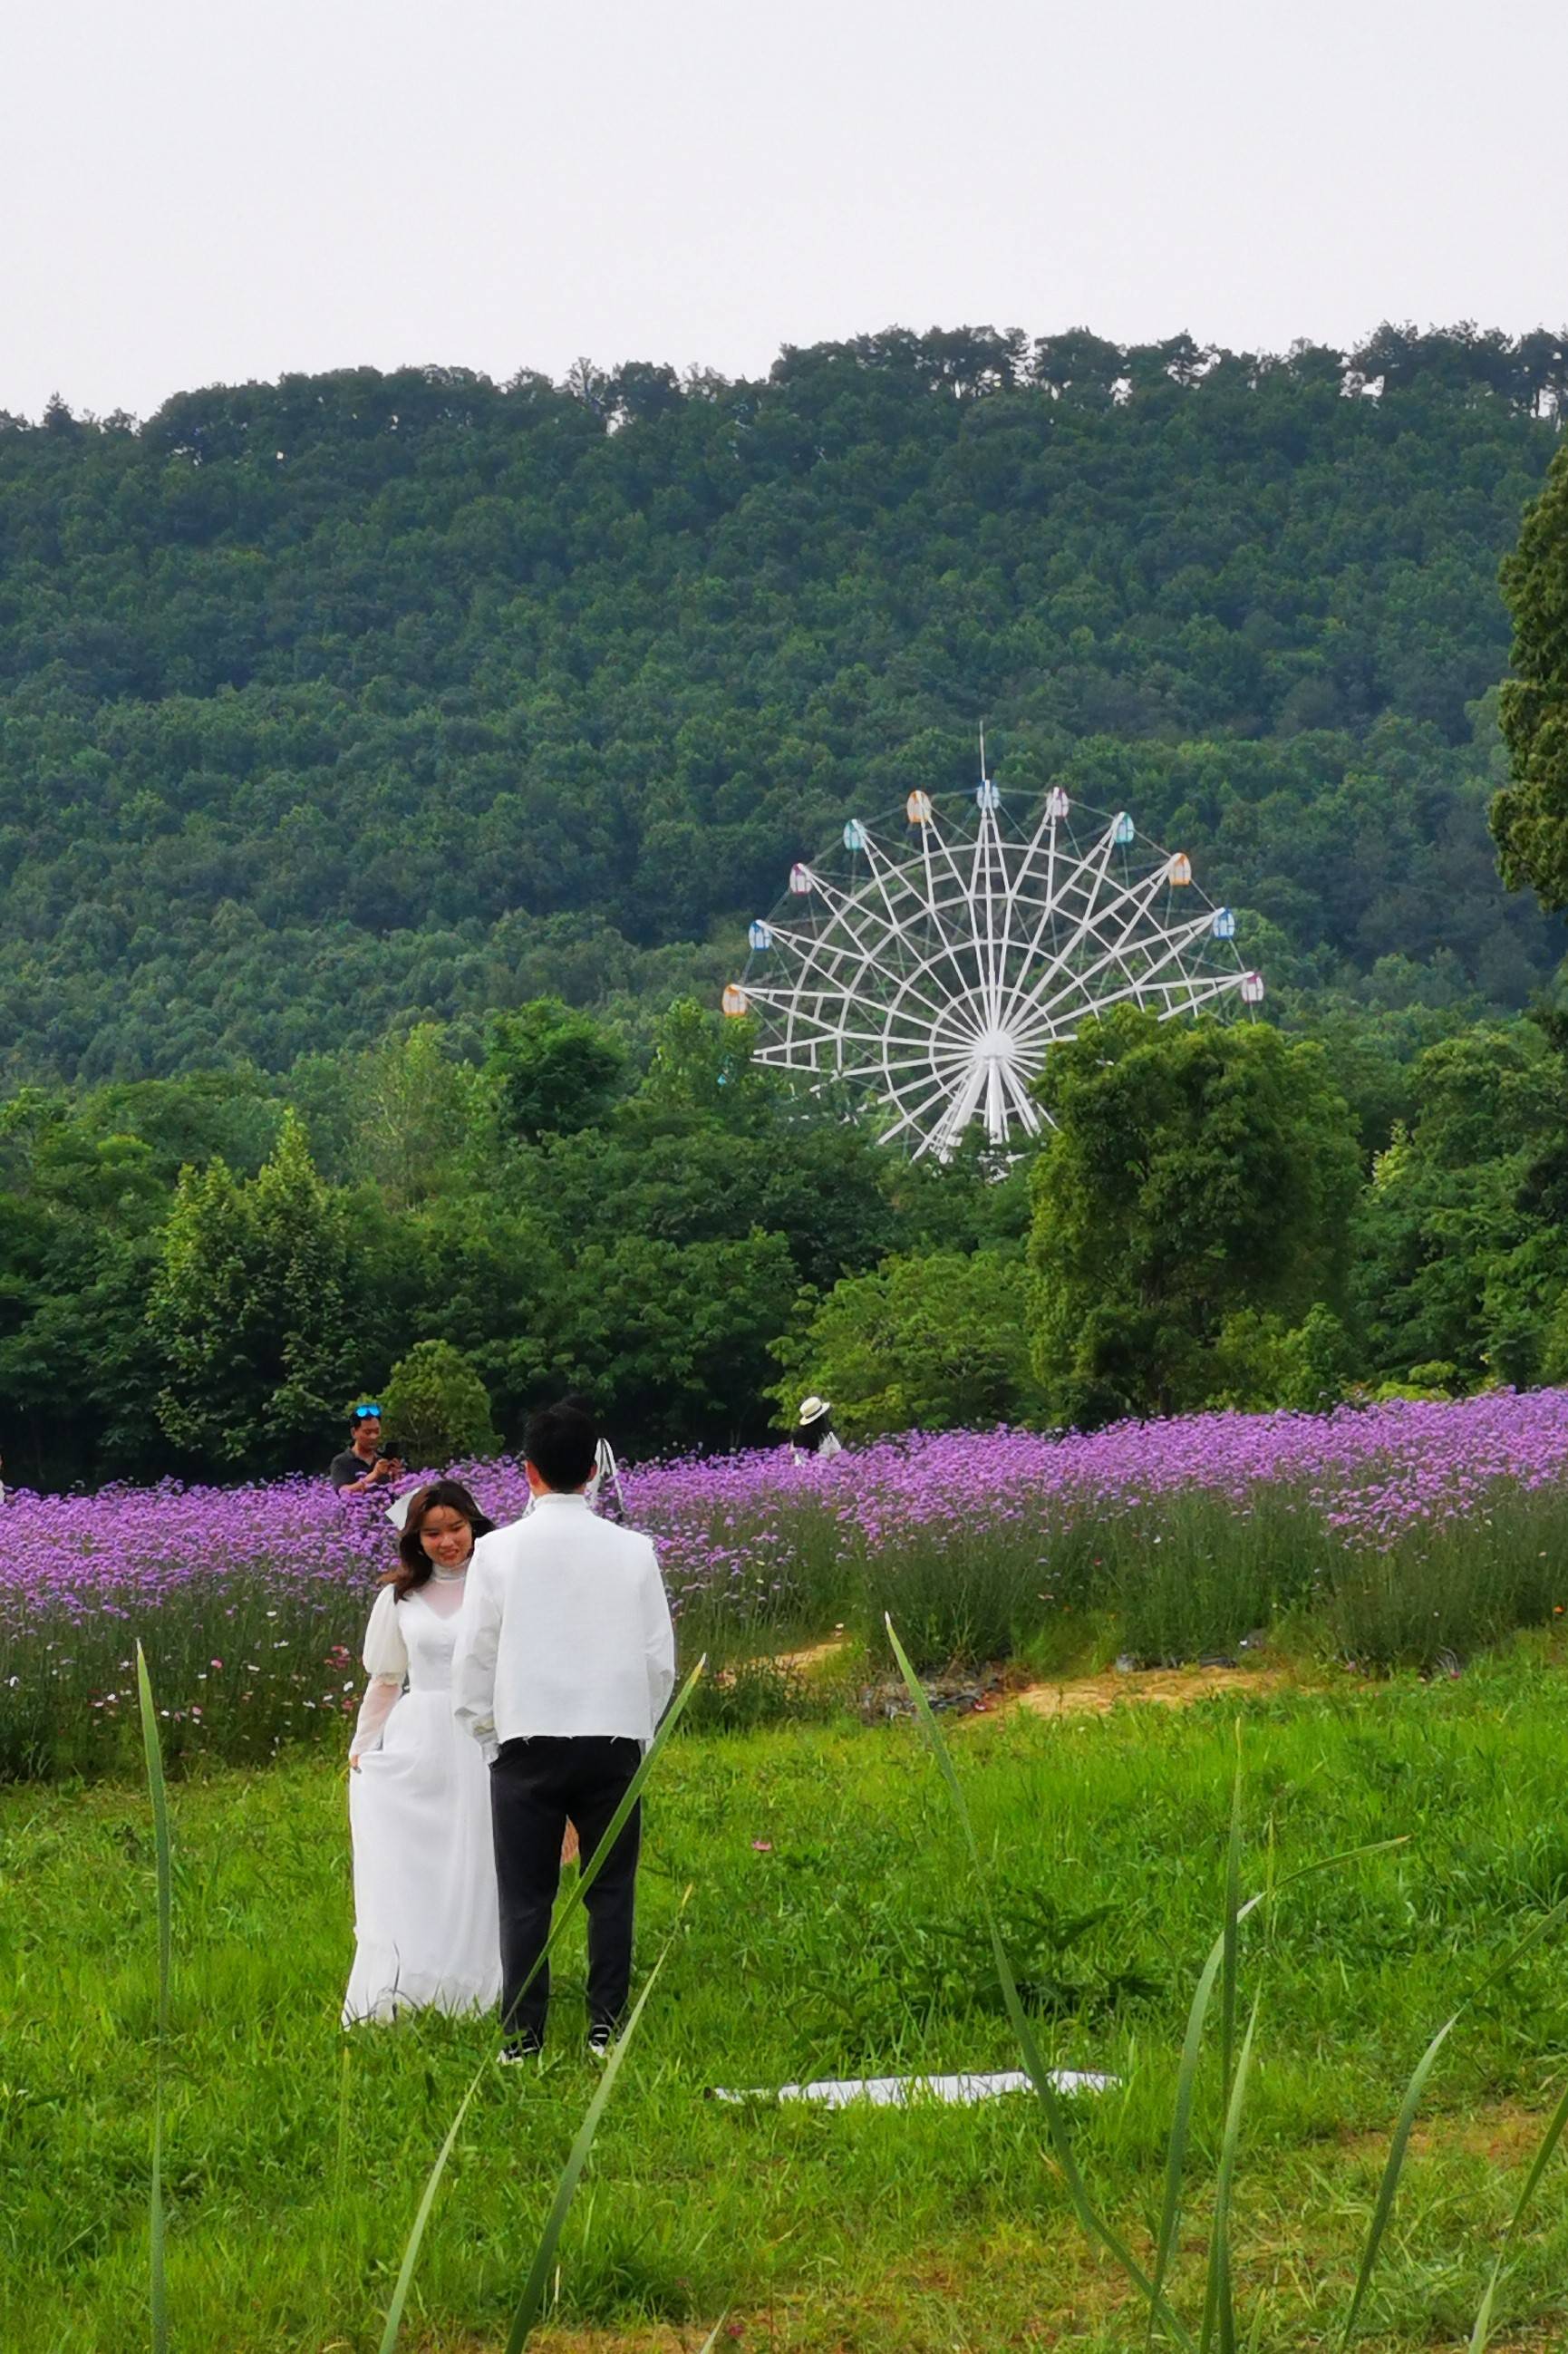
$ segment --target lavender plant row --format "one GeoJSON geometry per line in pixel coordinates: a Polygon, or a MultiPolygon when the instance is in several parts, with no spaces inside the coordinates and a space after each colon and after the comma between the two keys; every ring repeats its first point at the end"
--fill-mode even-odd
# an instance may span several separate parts
{"type": "MultiPolygon", "coordinates": [[[[1226,1649],[1289,1617],[1337,1653],[1377,1669],[1463,1653],[1516,1626],[1549,1619],[1567,1598],[1568,1392],[1552,1391],[1308,1415],[1211,1415],[1058,1437],[1018,1431],[914,1435],[800,1466],[783,1450],[645,1465],[626,1474],[628,1517],[655,1532],[686,1645],[735,1663],[844,1624],[875,1640],[886,1611],[922,1665],[1066,1642],[1090,1619],[1142,1659],[1173,1660],[1226,1649]]],[[[359,1688],[358,1648],[376,1581],[392,1559],[394,1538],[379,1502],[338,1499],[321,1479],[245,1489],[109,1489],[90,1497],[11,1496],[0,1519],[0,1776],[99,1770],[117,1761],[133,1707],[132,1642],[141,1636],[154,1669],[169,1755],[263,1759],[289,1741],[342,1738],[359,1688]]],[[[527,1494],[519,1466],[504,1459],[457,1468],[497,1520],[520,1512],[527,1494]]]]}

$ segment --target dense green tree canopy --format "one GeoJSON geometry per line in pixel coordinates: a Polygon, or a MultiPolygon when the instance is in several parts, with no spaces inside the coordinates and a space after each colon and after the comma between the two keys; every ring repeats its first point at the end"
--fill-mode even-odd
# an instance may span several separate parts
{"type": "Polygon", "coordinates": [[[490,1403],[484,1385],[463,1354],[444,1339],[419,1341],[393,1368],[384,1387],[382,1426],[383,1444],[411,1468],[428,1469],[494,1454],[500,1442],[491,1422],[490,1403]]]}
{"type": "Polygon", "coordinates": [[[1351,1116],[1317,1044],[1289,1041],[1266,1024],[1224,1029],[1209,1020],[1178,1026],[1126,1006],[1090,1023],[1050,1056],[1038,1092],[1056,1125],[1036,1161],[1031,1257],[1039,1280],[1035,1360],[1051,1407],[1064,1422],[1181,1410],[1211,1400],[1225,1384],[1222,1356],[1227,1320],[1245,1311],[1270,1311],[1293,1325],[1319,1303],[1335,1304],[1343,1286],[1349,1221],[1359,1193],[1358,1154],[1351,1116]]]}
{"type": "Polygon", "coordinates": [[[1423,1009],[1327,1024],[1320,1047],[1255,1025],[1226,1032],[1154,1025],[1133,1014],[1059,1051],[1044,1086],[1060,1127],[1040,1151],[1001,1170],[973,1133],[948,1166],[908,1162],[802,1102],[746,1060],[746,1027],[687,1003],[673,1008],[616,1096],[574,1132],[514,1138],[499,1112],[504,1073],[462,1058],[453,1034],[424,1025],[368,1053],[313,1056],[281,1083],[251,1071],[66,1093],[24,1087],[0,1107],[0,1429],[10,1479],[247,1475],[285,1466],[323,1473],[349,1403],[406,1375],[462,1408],[461,1432],[514,1441],[526,1410],[573,1384],[589,1389],[629,1451],[766,1441],[810,1387],[834,1394],[850,1434],[898,1421],[1072,1418],[1202,1402],[1312,1406],[1388,1384],[1436,1390],[1562,1375],[1568,1361],[1568,1070],[1554,1017],[1436,1029],[1423,1009]],[[1024,1267],[1033,1189],[1037,1280],[1024,1267]]]}
{"type": "Polygon", "coordinates": [[[1564,1152],[1568,1148],[1568,1072],[1539,1026],[1524,1023],[1473,1030],[1433,1046],[1414,1066],[1412,1115],[1377,1161],[1354,1232],[1353,1291],[1369,1363],[1425,1373],[1444,1385],[1465,1388],[1488,1378],[1528,1385],[1542,1375],[1548,1312],[1568,1282],[1568,1226],[1563,1220],[1564,1152]]]}
{"type": "Polygon", "coordinates": [[[546,998],[494,1019],[488,1042],[487,1070],[494,1084],[497,1118],[506,1136],[528,1143],[548,1134],[569,1135],[592,1123],[611,1100],[625,1063],[624,1049],[589,1017],[572,1012],[558,1000],[546,998]]]}
{"type": "Polygon", "coordinates": [[[1504,564],[1503,578],[1514,620],[1513,657],[1516,674],[1502,689],[1501,714],[1514,781],[1498,795],[1492,815],[1505,876],[1513,885],[1531,884],[1549,908],[1568,907],[1568,451],[1560,450],[1545,488],[1527,514],[1519,545],[1504,564]]]}
{"type": "Polygon", "coordinates": [[[1254,355],[966,330],[786,350],[766,381],[730,383],[641,366],[498,386],[459,370],[355,371],[182,394],[148,421],[0,419],[0,1066],[14,1077],[136,1078],[375,1044],[396,1022],[452,1021],[475,1043],[488,1016],[543,995],[622,1011],[727,979],[747,917],[773,905],[788,865],[847,814],[972,782],[976,720],[986,716],[1003,788],[1030,794],[1052,776],[1201,858],[1200,879],[1270,922],[1306,981],[1361,982],[1391,956],[1448,968],[1492,1007],[1519,1005],[1556,956],[1555,933],[1492,875],[1484,809],[1500,776],[1492,691],[1507,655],[1495,568],[1551,459],[1563,363],[1552,340],[1385,328],[1359,354],[1254,355]]]}
{"type": "Polygon", "coordinates": [[[811,1391],[830,1397],[839,1432],[848,1438],[913,1429],[973,1428],[1029,1420],[1042,1404],[1030,1360],[1029,1278],[1022,1251],[991,1250],[965,1254],[948,1252],[891,1256],[867,1274],[842,1278],[823,1299],[806,1295],[797,1324],[774,1349],[783,1374],[771,1387],[784,1420],[792,1424],[802,1398],[811,1391]]]}

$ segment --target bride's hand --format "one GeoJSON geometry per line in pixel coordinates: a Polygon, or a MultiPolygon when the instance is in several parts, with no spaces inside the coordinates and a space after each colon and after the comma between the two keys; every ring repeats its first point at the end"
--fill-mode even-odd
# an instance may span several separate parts
{"type": "Polygon", "coordinates": [[[360,1772],[360,1763],[358,1754],[351,1753],[348,1762],[350,1771],[355,1773],[360,1772]]]}

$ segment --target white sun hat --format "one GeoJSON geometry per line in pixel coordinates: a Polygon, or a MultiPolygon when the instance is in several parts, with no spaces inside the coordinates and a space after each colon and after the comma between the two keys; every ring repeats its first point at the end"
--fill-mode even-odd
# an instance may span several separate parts
{"type": "Polygon", "coordinates": [[[799,1414],[799,1426],[803,1426],[811,1425],[826,1416],[831,1411],[831,1405],[829,1401],[820,1396],[813,1394],[807,1397],[801,1404],[799,1414]]]}

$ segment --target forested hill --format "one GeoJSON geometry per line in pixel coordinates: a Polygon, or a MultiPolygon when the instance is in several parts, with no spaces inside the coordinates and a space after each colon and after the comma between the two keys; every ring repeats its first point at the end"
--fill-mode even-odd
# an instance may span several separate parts
{"type": "Polygon", "coordinates": [[[1561,342],[1383,330],[1357,355],[1301,347],[1281,360],[968,331],[786,351],[766,381],[733,383],[644,366],[498,386],[456,370],[355,371],[179,396],[148,421],[0,419],[0,1048],[9,1076],[126,1076],[369,1040],[403,1015],[458,1019],[546,991],[608,1003],[725,978],[746,917],[775,902],[788,864],[848,813],[971,784],[981,715],[1004,790],[1053,779],[1200,858],[1199,880],[1280,928],[1259,933],[1279,976],[1383,992],[1462,991],[1516,1004],[1555,960],[1557,936],[1497,885],[1483,811],[1501,771],[1491,694],[1509,651],[1496,575],[1568,414],[1561,342]]]}

